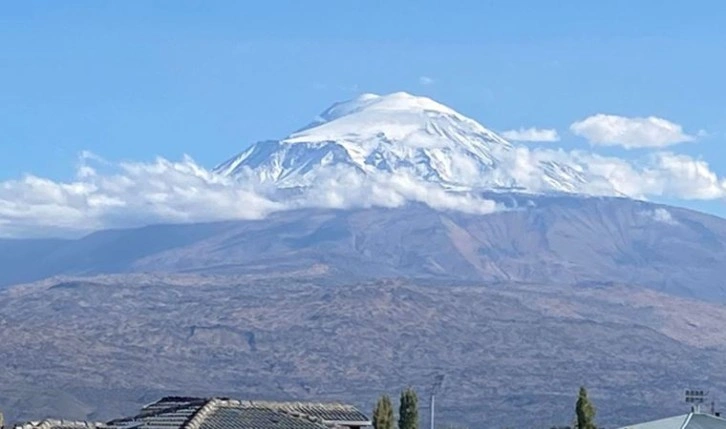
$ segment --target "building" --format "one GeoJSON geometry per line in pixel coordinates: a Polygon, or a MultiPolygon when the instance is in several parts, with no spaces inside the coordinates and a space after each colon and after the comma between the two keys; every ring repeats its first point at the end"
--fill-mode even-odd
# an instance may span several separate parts
{"type": "Polygon", "coordinates": [[[113,420],[108,422],[85,422],[54,420],[31,422],[15,426],[15,429],[360,429],[371,425],[371,420],[353,406],[335,403],[276,402],[262,401],[246,401],[224,398],[167,397],[142,408],[137,415],[113,420]]]}
{"type": "Polygon", "coordinates": [[[619,429],[726,429],[726,420],[717,415],[695,412],[663,419],[625,426],[619,429]]]}

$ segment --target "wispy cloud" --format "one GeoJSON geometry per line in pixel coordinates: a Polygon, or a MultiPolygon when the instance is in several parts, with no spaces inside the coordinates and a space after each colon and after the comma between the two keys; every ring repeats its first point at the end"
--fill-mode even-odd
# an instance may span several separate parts
{"type": "Polygon", "coordinates": [[[637,148],[661,148],[681,143],[695,141],[695,137],[684,132],[682,126],[664,119],[653,116],[645,117],[628,117],[604,114],[597,114],[571,124],[570,129],[573,133],[586,139],[591,145],[610,146],[621,146],[628,149],[637,148]]]}
{"type": "Polygon", "coordinates": [[[426,86],[433,85],[435,82],[436,81],[432,78],[428,76],[420,76],[419,79],[419,83],[422,85],[426,86]]]}
{"type": "Polygon", "coordinates": [[[505,138],[512,141],[527,142],[556,142],[560,140],[560,137],[556,129],[541,129],[532,127],[530,128],[520,128],[516,130],[510,130],[504,131],[500,134],[505,138]]]}

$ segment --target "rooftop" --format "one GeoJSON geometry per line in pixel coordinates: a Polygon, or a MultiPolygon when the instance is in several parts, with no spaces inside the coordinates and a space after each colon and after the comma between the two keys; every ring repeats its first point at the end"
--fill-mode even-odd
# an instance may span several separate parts
{"type": "Polygon", "coordinates": [[[626,426],[620,429],[726,429],[726,420],[722,418],[709,414],[701,413],[691,413],[673,417],[626,426]]]}
{"type": "Polygon", "coordinates": [[[225,398],[166,397],[143,407],[137,415],[113,420],[105,423],[95,422],[52,420],[51,419],[17,425],[14,429],[327,429],[339,427],[359,427],[370,426],[371,422],[366,416],[353,406],[337,403],[276,402],[264,401],[245,401],[225,398]]]}
{"type": "Polygon", "coordinates": [[[45,419],[47,420],[29,422],[15,426],[16,429],[99,429],[107,427],[104,423],[100,422],[75,421],[52,419],[45,419]]]}

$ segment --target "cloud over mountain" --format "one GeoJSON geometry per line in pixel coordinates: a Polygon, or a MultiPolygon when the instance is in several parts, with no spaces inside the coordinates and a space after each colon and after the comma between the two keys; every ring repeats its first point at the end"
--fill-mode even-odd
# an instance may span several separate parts
{"type": "Polygon", "coordinates": [[[726,197],[726,179],[717,175],[704,160],[668,152],[650,153],[634,161],[587,152],[513,145],[470,119],[430,99],[399,93],[387,96],[367,95],[331,107],[312,125],[280,141],[258,143],[211,171],[187,156],[177,162],[160,158],[152,162],[109,162],[89,153],[82,153],[75,180],[60,182],[32,175],[0,183],[0,236],[75,235],[97,229],[167,222],[183,223],[232,219],[260,219],[272,212],[310,207],[345,208],[381,206],[398,207],[414,200],[438,209],[484,214],[501,209],[495,203],[479,196],[482,190],[540,193],[559,192],[594,195],[617,195],[638,198],[718,199],[726,197]]]}

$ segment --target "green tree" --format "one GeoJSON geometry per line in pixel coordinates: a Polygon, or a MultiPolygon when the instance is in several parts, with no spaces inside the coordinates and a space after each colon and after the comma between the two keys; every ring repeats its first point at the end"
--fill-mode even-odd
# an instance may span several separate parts
{"type": "Polygon", "coordinates": [[[419,429],[418,400],[416,392],[412,388],[408,388],[401,392],[399,414],[399,420],[398,429],[419,429]]]}
{"type": "Polygon", "coordinates": [[[594,421],[596,413],[596,409],[588,397],[586,388],[584,386],[580,388],[576,405],[576,417],[577,429],[597,429],[594,421]]]}
{"type": "Polygon", "coordinates": [[[379,399],[373,412],[372,423],[374,429],[394,429],[394,424],[395,422],[392,401],[388,395],[382,395],[379,399]]]}

